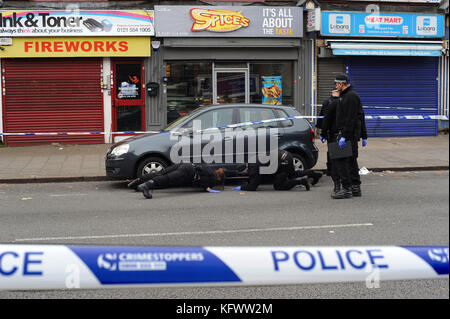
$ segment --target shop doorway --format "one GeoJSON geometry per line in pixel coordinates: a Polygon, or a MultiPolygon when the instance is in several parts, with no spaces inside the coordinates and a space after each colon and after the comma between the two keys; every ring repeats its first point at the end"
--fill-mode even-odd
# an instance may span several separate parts
{"type": "Polygon", "coordinates": [[[127,134],[113,135],[114,141],[117,141],[127,135],[134,135],[133,132],[145,130],[145,101],[144,59],[138,59],[128,60],[118,59],[111,62],[112,85],[112,128],[113,132],[131,132],[127,134]]]}
{"type": "Polygon", "coordinates": [[[249,73],[248,68],[214,68],[213,77],[213,103],[216,104],[241,103],[249,103],[250,98],[249,81],[249,73]]]}

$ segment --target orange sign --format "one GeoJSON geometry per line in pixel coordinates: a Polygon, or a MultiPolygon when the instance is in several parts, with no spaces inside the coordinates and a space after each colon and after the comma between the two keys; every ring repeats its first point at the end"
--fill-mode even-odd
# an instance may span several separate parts
{"type": "Polygon", "coordinates": [[[227,32],[234,31],[243,27],[248,27],[250,23],[250,19],[247,18],[242,15],[241,11],[233,11],[222,9],[215,9],[211,10],[207,9],[191,9],[190,12],[191,17],[195,20],[194,24],[192,26],[191,31],[202,31],[206,30],[216,32],[227,32]]]}

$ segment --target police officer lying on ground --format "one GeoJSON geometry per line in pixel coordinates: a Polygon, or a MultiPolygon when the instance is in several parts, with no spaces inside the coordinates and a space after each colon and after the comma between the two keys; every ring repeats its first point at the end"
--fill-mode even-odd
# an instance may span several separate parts
{"type": "MultiPolygon", "coordinates": [[[[155,189],[161,189],[173,187],[189,187],[198,188],[212,193],[221,192],[213,189],[213,187],[220,185],[222,190],[224,189],[225,171],[221,168],[216,170],[205,164],[182,163],[173,165],[154,175],[147,181],[137,186],[137,190],[143,192],[144,197],[149,199],[152,198],[152,191],[155,189]]],[[[128,185],[137,183],[143,179],[137,179],[128,185]]]]}
{"type": "MultiPolygon", "coordinates": [[[[292,154],[290,152],[279,150],[278,157],[278,168],[274,176],[273,186],[275,190],[289,190],[298,185],[303,185],[308,191],[310,188],[308,177],[312,178],[314,184],[316,184],[322,175],[322,172],[312,171],[295,171],[292,154]]],[[[248,163],[248,176],[249,176],[247,184],[236,187],[235,190],[256,191],[257,187],[261,184],[263,177],[260,173],[260,169],[261,165],[258,163],[248,163]]]]}

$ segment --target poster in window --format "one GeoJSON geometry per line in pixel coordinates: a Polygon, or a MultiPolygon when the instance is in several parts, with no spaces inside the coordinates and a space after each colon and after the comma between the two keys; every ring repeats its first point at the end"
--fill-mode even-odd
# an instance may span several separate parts
{"type": "Polygon", "coordinates": [[[262,76],[262,104],[277,105],[282,105],[282,76],[262,76]]]}
{"type": "Polygon", "coordinates": [[[116,85],[117,89],[116,94],[117,99],[122,100],[141,100],[141,81],[140,77],[141,69],[141,64],[116,64],[116,85]]]}

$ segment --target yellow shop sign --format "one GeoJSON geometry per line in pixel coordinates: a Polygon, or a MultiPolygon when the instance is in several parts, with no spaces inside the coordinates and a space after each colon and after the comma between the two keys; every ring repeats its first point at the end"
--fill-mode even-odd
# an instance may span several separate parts
{"type": "Polygon", "coordinates": [[[150,37],[69,37],[47,38],[27,38],[13,38],[13,42],[11,46],[3,46],[4,50],[0,51],[0,58],[40,57],[142,57],[151,55],[150,42],[150,37]]]}

